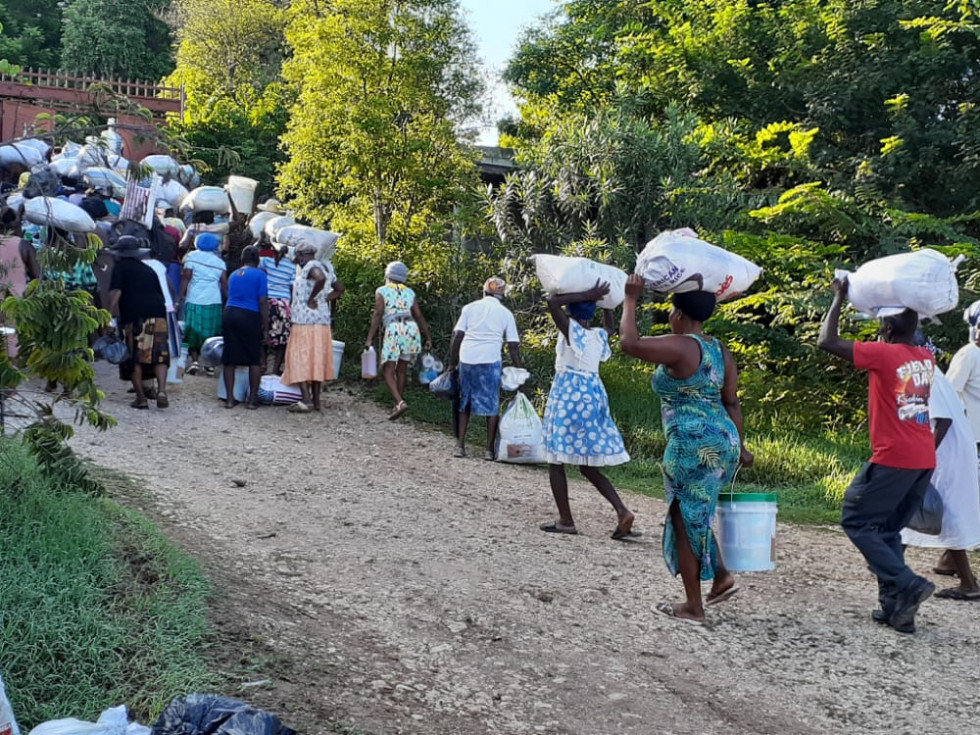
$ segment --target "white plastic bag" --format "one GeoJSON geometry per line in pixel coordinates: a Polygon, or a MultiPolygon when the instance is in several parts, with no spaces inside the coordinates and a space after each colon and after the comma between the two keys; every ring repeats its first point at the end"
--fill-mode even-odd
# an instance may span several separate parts
{"type": "Polygon", "coordinates": [[[48,721],[37,726],[31,730],[29,735],[150,735],[151,729],[138,723],[129,723],[126,705],[122,705],[103,711],[96,724],[72,718],[48,721]]]}
{"type": "Polygon", "coordinates": [[[530,377],[530,373],[526,369],[514,367],[505,367],[502,372],[501,386],[504,391],[517,391],[530,377]]]}
{"type": "Polygon", "coordinates": [[[597,303],[600,308],[614,309],[624,301],[627,276],[625,272],[615,267],[595,262],[585,258],[539,254],[534,256],[537,275],[545,291],[549,294],[560,294],[582,292],[590,290],[600,281],[608,283],[610,290],[606,297],[597,303]]]}
{"type": "Polygon", "coordinates": [[[20,733],[12,707],[6,694],[2,678],[0,676],[0,735],[20,735],[20,733]]]}
{"type": "Polygon", "coordinates": [[[95,223],[88,213],[79,207],[64,200],[51,197],[36,197],[25,201],[24,206],[24,217],[33,224],[49,226],[73,232],[91,232],[95,230],[95,223]]]}
{"type": "Polygon", "coordinates": [[[763,271],[760,267],[740,256],[713,245],[693,236],[693,230],[686,229],[662,232],[648,244],[638,257],[635,272],[643,278],[648,288],[659,293],[675,293],[701,290],[714,293],[719,302],[747,291],[763,271]]]}
{"type": "Polygon", "coordinates": [[[960,256],[952,261],[935,250],[924,249],[919,251],[894,255],[870,261],[852,273],[837,271],[834,276],[848,280],[848,299],[858,311],[876,317],[883,317],[896,314],[910,308],[924,317],[932,317],[956,308],[959,296],[955,270],[964,258],[960,256]]]}
{"type": "Polygon", "coordinates": [[[187,195],[181,205],[181,209],[189,209],[195,212],[211,211],[221,215],[230,212],[230,202],[228,193],[223,188],[212,186],[203,186],[195,189],[187,195]]]}
{"type": "Polygon", "coordinates": [[[301,244],[312,244],[316,249],[315,259],[322,261],[328,261],[332,259],[336,249],[336,244],[340,237],[340,234],[328,231],[320,230],[309,226],[294,224],[280,228],[276,233],[274,241],[278,244],[287,246],[294,249],[301,244]]]}
{"type": "Polygon", "coordinates": [[[546,462],[546,458],[543,440],[543,429],[542,422],[530,401],[523,393],[518,393],[501,418],[497,448],[497,460],[501,462],[521,464],[540,464],[546,462]]]}
{"type": "Polygon", "coordinates": [[[430,353],[425,353],[421,358],[419,372],[419,381],[421,385],[428,385],[442,374],[445,365],[440,360],[430,353]]]}

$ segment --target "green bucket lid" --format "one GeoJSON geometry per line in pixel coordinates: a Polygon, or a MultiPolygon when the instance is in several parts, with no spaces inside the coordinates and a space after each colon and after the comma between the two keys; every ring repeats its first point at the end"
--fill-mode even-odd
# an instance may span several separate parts
{"type": "Polygon", "coordinates": [[[719,494],[719,502],[778,502],[778,495],[775,493],[770,493],[727,492],[719,494]]]}

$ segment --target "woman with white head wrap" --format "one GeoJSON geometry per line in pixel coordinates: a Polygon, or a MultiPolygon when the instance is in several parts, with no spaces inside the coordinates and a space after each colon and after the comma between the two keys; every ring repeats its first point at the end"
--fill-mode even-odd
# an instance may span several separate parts
{"type": "Polygon", "coordinates": [[[432,344],[430,332],[420,308],[414,291],[406,285],[408,274],[408,267],[398,260],[388,264],[385,273],[386,285],[377,289],[375,306],[371,325],[365,345],[365,350],[370,349],[380,325],[384,325],[381,359],[384,378],[396,404],[389,416],[390,420],[397,419],[407,411],[408,407],[404,399],[408,368],[422,350],[421,334],[425,334],[425,350],[431,350],[432,344]]]}
{"type": "Polygon", "coordinates": [[[980,300],[970,305],[964,312],[964,320],[969,326],[969,342],[958,351],[953,358],[945,375],[956,390],[964,404],[974,433],[975,440],[980,444],[980,300]]]}

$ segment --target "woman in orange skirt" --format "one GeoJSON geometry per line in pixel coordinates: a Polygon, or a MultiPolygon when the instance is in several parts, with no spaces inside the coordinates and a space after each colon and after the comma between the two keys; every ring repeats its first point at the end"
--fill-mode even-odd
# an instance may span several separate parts
{"type": "Polygon", "coordinates": [[[343,285],[337,278],[332,264],[315,260],[316,247],[306,243],[296,246],[293,259],[297,267],[291,305],[292,325],[286,351],[286,365],[282,380],[286,385],[299,385],[303,400],[289,407],[289,411],[304,413],[321,409],[320,398],[322,383],[334,379],[331,321],[332,302],[339,298],[345,290],[343,285]]]}

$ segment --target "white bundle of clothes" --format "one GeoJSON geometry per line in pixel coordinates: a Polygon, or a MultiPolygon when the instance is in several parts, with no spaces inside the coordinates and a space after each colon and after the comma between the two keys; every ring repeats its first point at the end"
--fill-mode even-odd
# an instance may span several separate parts
{"type": "Polygon", "coordinates": [[[586,258],[539,254],[534,256],[537,275],[545,292],[552,295],[585,292],[596,286],[597,281],[608,283],[610,291],[598,304],[599,308],[611,309],[620,305],[625,299],[625,289],[627,274],[618,268],[593,261],[586,258]]]}
{"type": "Polygon", "coordinates": [[[695,232],[687,228],[662,232],[648,244],[638,257],[635,272],[643,278],[647,288],[662,294],[695,291],[707,291],[713,293],[718,301],[732,298],[748,290],[763,272],[761,268],[743,257],[699,239],[695,232]]]}
{"type": "Polygon", "coordinates": [[[957,307],[959,296],[956,269],[964,259],[962,255],[952,260],[934,250],[924,249],[918,251],[894,255],[872,260],[851,273],[839,269],[834,276],[848,281],[848,297],[852,305],[860,312],[879,318],[897,314],[910,308],[923,317],[934,317],[957,307]]]}

